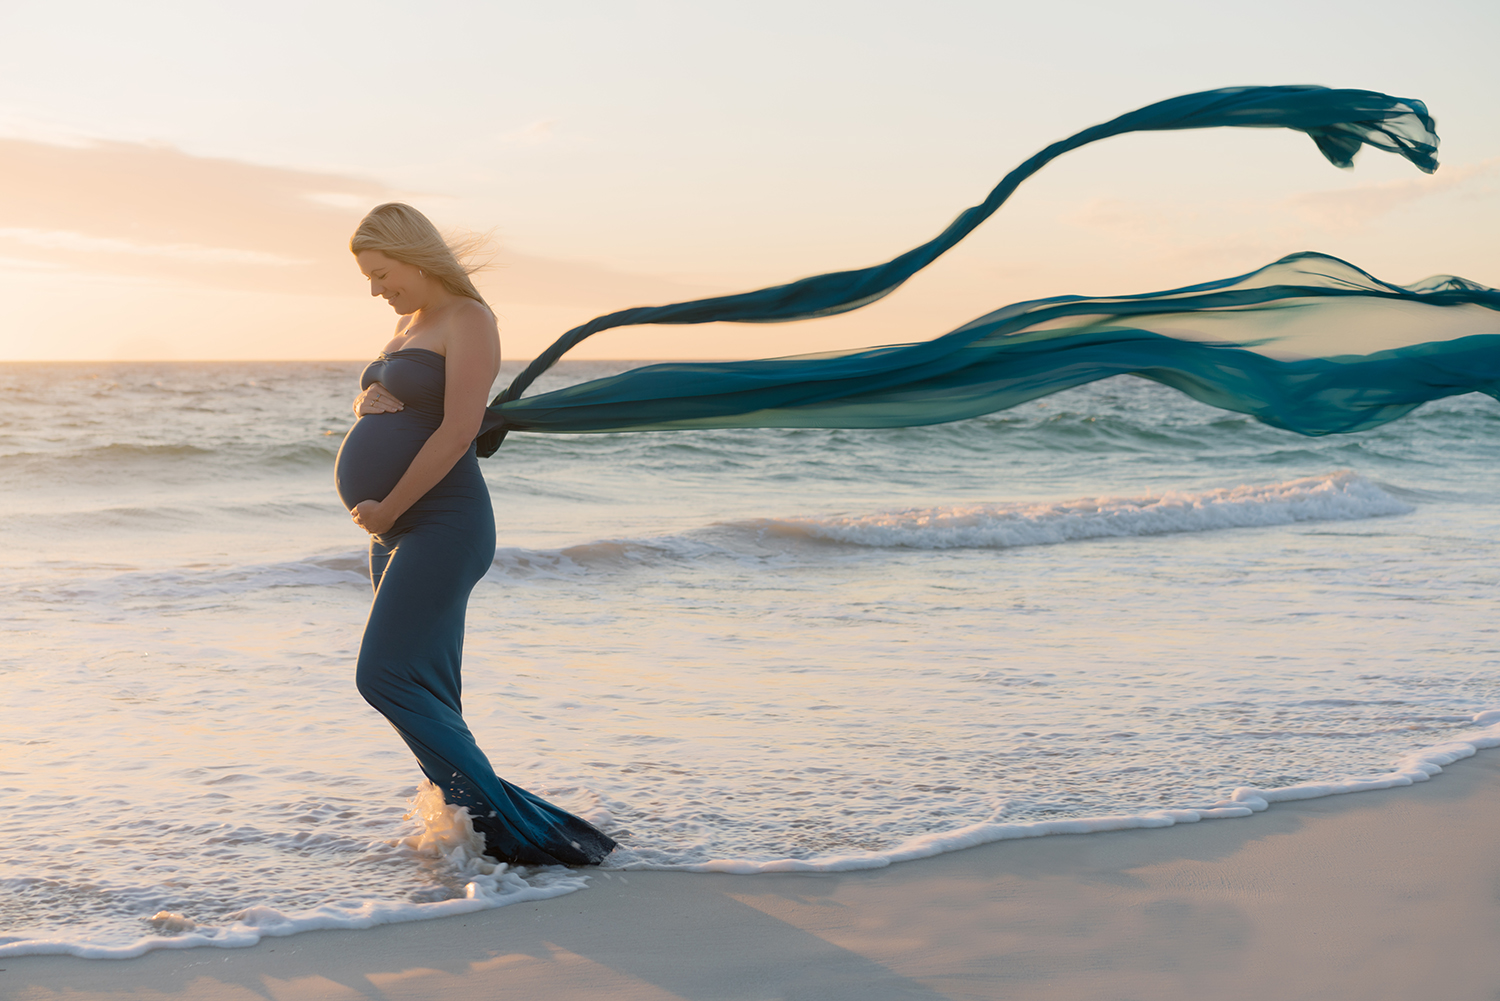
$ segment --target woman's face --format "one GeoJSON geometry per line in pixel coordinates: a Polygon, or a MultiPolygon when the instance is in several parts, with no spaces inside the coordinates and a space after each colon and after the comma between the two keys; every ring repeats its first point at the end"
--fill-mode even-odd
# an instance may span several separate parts
{"type": "Polygon", "coordinates": [[[400,316],[411,314],[424,306],[427,298],[427,280],[415,266],[394,260],[378,250],[366,250],[358,253],[356,259],[361,272],[370,280],[370,295],[384,298],[400,316]]]}

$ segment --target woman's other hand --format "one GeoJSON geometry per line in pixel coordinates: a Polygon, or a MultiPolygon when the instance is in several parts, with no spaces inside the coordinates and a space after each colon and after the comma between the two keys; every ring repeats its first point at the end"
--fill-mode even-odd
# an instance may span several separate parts
{"type": "Polygon", "coordinates": [[[373,535],[380,535],[390,530],[396,519],[386,514],[383,510],[383,502],[372,500],[365,500],[358,503],[351,512],[351,516],[357,525],[373,535]]]}
{"type": "Polygon", "coordinates": [[[353,410],[357,416],[379,413],[397,412],[404,409],[404,404],[396,398],[379,382],[374,382],[354,399],[353,410]]]}

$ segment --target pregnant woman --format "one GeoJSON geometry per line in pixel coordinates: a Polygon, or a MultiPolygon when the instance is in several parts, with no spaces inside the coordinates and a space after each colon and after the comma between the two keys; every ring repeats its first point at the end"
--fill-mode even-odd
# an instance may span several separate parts
{"type": "Polygon", "coordinates": [[[364,370],[354,407],[358,418],[344,440],[336,462],[336,489],[355,522],[370,534],[370,563],[374,599],[360,650],[357,673],[358,691],[396,728],[449,805],[465,807],[490,856],[509,863],[596,865],[615,847],[612,840],[586,822],[499,778],[462,719],[461,660],[466,605],[471,591],[494,559],[495,525],[488,490],[478,467],[474,443],[501,357],[496,321],[455,253],[425,216],[409,206],[392,202],[372,209],[351,238],[351,249],[375,296],[385,297],[400,318],[385,350],[364,370]]]}

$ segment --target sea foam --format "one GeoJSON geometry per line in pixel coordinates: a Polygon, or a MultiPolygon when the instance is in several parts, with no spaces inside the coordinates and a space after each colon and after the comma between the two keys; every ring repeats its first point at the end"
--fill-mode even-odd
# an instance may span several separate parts
{"type": "Polygon", "coordinates": [[[964,548],[1007,548],[1105,538],[1286,525],[1301,522],[1347,520],[1405,514],[1414,510],[1365,478],[1346,470],[1266,485],[1243,485],[1200,492],[1167,491],[1160,494],[1130,497],[1107,496],[1058,502],[1008,502],[907,509],[876,514],[769,520],[754,524],[769,534],[807,537],[852,545],[933,549],[964,548]]]}
{"type": "Polygon", "coordinates": [[[439,790],[424,780],[411,802],[406,819],[417,821],[418,831],[393,843],[414,855],[434,860],[465,881],[462,896],[438,901],[361,900],[329,901],[307,910],[286,912],[271,906],[252,906],[231,914],[222,922],[199,921],[179,912],[163,911],[141,919],[143,934],[133,942],[104,944],[61,934],[36,937],[12,936],[0,937],[0,957],[22,955],[67,955],[95,959],[127,959],[158,949],[178,949],[208,946],[235,948],[252,946],[265,937],[281,937],[313,930],[356,929],[470,913],[527,901],[547,899],[586,888],[589,876],[559,866],[518,870],[482,855],[483,838],[474,831],[465,809],[446,806],[439,790]]]}
{"type": "Polygon", "coordinates": [[[1415,509],[1356,472],[1342,470],[1270,484],[1248,484],[1202,491],[1175,491],[1133,496],[1107,496],[1055,501],[1001,501],[849,514],[768,517],[724,522],[685,533],[649,538],[604,539],[553,550],[501,547],[494,562],[498,573],[516,577],[574,575],[594,569],[612,569],[723,557],[762,556],[806,544],[869,548],[950,549],[1004,549],[1105,539],[1291,525],[1299,523],[1355,520],[1409,514],[1415,509]]]}
{"type": "Polygon", "coordinates": [[[1500,747],[1500,709],[1475,714],[1470,723],[1484,728],[1465,741],[1448,741],[1398,758],[1392,770],[1371,776],[1347,777],[1337,781],[1304,783],[1276,788],[1238,787],[1228,799],[1200,807],[1157,809],[1131,813],[1020,823],[1004,823],[992,820],[949,831],[920,835],[887,850],[808,859],[741,860],[721,858],[684,866],[632,862],[618,867],[628,869],[655,869],[742,874],[778,872],[826,872],[874,869],[994,842],[1066,834],[1085,834],[1134,829],[1162,828],[1205,820],[1243,818],[1268,809],[1271,804],[1407,786],[1429,780],[1450,765],[1485,749],[1500,747]]]}
{"type": "MultiPolygon", "coordinates": [[[[974,548],[1004,549],[1104,539],[1354,520],[1406,514],[1415,509],[1364,477],[1346,470],[1270,484],[1248,484],[1196,492],[1174,491],[1136,496],[1109,496],[1053,501],[1004,501],[821,516],[776,516],[725,522],[658,537],[601,539],[554,549],[502,547],[495,552],[494,571],[504,578],[569,577],[600,570],[689,562],[710,558],[759,557],[805,544],[934,550],[974,548]]],[[[69,600],[125,595],[138,598],[245,594],[278,587],[369,586],[365,553],[352,550],[285,561],[95,575],[32,590],[35,596],[69,600]]]]}

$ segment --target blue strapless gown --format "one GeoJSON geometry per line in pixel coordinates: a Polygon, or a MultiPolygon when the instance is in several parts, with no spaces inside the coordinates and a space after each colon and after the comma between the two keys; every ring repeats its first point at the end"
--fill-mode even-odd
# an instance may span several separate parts
{"type": "MultiPolygon", "coordinates": [[[[472,446],[451,471],[398,520],[389,533],[371,538],[370,566],[375,595],[359,654],[356,684],[364,698],[391,722],[450,805],[467,807],[475,828],[485,837],[488,855],[518,864],[598,865],[616,843],[583,820],[498,777],[462,718],[460,671],[466,607],[471,590],[492,563],[496,539],[491,500],[472,446]]],[[[362,416],[347,434],[336,461],[336,487],[346,508],[368,499],[384,499],[443,420],[446,360],[435,352],[411,347],[381,356],[362,373],[362,387],[381,381],[406,407],[400,412],[362,416]]]]}

